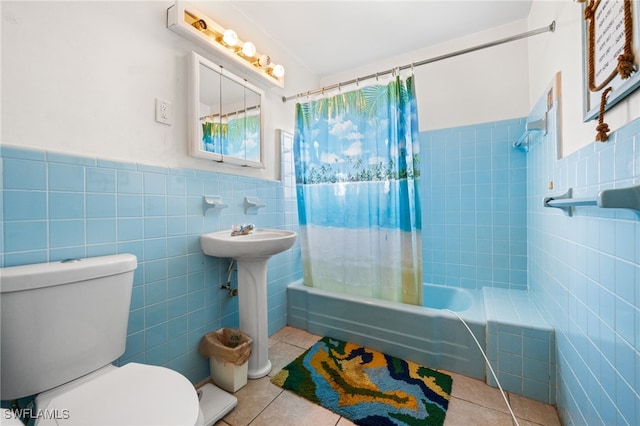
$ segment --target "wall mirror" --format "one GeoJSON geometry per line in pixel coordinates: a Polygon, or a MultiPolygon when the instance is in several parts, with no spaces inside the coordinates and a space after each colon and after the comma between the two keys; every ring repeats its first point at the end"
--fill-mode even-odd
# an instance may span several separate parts
{"type": "Polygon", "coordinates": [[[190,63],[189,102],[189,132],[190,154],[196,157],[242,166],[263,168],[263,116],[262,111],[263,91],[220,66],[192,51],[190,63]]]}

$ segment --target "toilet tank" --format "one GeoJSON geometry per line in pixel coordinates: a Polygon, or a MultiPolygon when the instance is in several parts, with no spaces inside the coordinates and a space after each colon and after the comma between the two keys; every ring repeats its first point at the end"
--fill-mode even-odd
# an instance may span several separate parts
{"type": "Polygon", "coordinates": [[[137,266],[136,256],[129,254],[122,254],[48,263],[0,268],[0,400],[14,399],[39,393],[73,380],[111,363],[124,353],[134,271],[137,266]]]}

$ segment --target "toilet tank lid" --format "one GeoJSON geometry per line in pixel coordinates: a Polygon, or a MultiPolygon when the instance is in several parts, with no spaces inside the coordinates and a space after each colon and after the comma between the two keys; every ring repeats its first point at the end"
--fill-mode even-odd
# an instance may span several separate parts
{"type": "Polygon", "coordinates": [[[0,293],[7,293],[66,284],[124,273],[137,269],[137,257],[132,254],[119,254],[117,255],[101,256],[88,258],[74,259],[56,262],[34,264],[0,268],[0,293]]]}

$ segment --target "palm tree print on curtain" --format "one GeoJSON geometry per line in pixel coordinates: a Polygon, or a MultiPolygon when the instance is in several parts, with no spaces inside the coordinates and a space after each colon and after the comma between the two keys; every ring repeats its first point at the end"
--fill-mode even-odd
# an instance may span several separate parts
{"type": "Polygon", "coordinates": [[[417,112],[413,76],[403,80],[396,76],[388,85],[379,84],[296,105],[296,124],[294,146],[299,221],[305,285],[351,294],[418,305],[422,305],[421,228],[419,190],[419,150],[417,112]]]}
{"type": "Polygon", "coordinates": [[[204,151],[219,153],[223,155],[235,157],[258,162],[260,161],[260,116],[256,115],[250,115],[225,122],[212,122],[208,121],[202,123],[203,134],[202,138],[204,151]]]}
{"type": "Polygon", "coordinates": [[[227,131],[227,124],[225,123],[207,121],[202,123],[203,136],[202,137],[204,151],[217,153],[221,152],[222,141],[226,139],[227,131]]]}

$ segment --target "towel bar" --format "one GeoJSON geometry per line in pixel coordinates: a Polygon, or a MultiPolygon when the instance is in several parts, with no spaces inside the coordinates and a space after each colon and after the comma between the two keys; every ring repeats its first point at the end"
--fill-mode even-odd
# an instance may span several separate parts
{"type": "Polygon", "coordinates": [[[572,198],[573,191],[571,187],[563,194],[551,197],[544,197],[542,206],[562,209],[565,215],[572,216],[573,212],[573,207],[580,206],[597,206],[601,208],[617,208],[632,209],[640,212],[640,185],[636,185],[630,187],[609,189],[601,190],[595,198],[572,198]]]}

